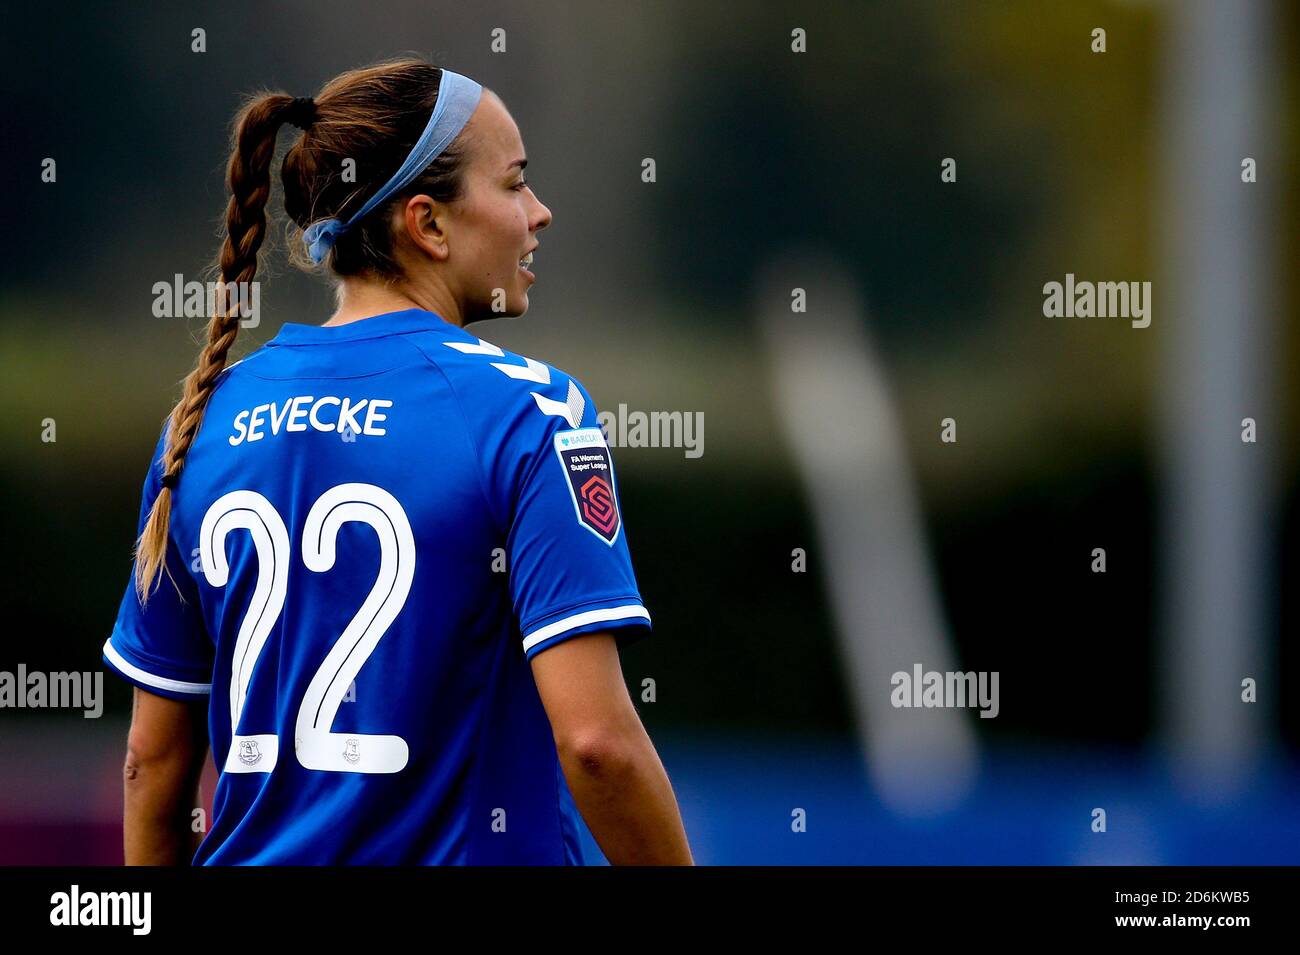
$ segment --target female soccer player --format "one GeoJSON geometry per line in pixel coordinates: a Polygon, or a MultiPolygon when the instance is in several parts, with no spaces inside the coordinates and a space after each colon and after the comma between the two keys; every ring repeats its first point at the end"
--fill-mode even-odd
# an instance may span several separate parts
{"type": "Polygon", "coordinates": [[[575,803],[611,863],[692,863],[674,794],[624,685],[615,642],[645,636],[650,620],[634,577],[611,458],[590,395],[578,380],[545,363],[508,352],[464,330],[473,321],[526,313],[538,234],[552,219],[523,177],[525,154],[517,127],[498,96],[468,78],[411,58],[343,73],[312,99],[270,93],[249,100],[235,119],[225,240],[219,259],[224,288],[245,295],[263,242],[276,133],[285,122],[304,130],[284,158],[281,179],[295,248],[337,275],[337,311],[321,326],[287,323],[269,344],[229,366],[226,358],[240,328],[239,294],[221,295],[205,344],[161,435],[144,487],[134,574],[103,652],[106,665],[137,686],[125,768],[125,853],[127,864],[581,864],[575,803]],[[201,840],[192,835],[192,809],[209,738],[219,774],[210,829],[201,840]]]}

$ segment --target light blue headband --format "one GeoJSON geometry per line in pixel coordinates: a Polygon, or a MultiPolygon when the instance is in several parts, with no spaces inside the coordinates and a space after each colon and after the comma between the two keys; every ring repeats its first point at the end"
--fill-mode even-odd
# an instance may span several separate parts
{"type": "Polygon", "coordinates": [[[394,176],[346,222],[333,218],[316,221],[305,230],[303,238],[313,263],[320,264],[339,237],[365,216],[412,182],[459,134],[478,105],[483,87],[473,79],[443,68],[435,107],[427,125],[411,152],[394,176]]]}

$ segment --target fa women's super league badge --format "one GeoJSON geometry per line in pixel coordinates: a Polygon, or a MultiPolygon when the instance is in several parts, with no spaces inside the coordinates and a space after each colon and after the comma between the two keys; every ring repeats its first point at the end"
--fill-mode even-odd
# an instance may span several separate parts
{"type": "Polygon", "coordinates": [[[557,432],[553,444],[566,474],[578,521],[611,547],[617,538],[621,524],[614,486],[610,455],[603,432],[597,427],[557,432]]]}

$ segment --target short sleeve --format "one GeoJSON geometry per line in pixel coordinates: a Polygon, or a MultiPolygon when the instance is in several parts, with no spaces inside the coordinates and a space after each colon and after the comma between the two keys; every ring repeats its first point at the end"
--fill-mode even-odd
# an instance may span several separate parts
{"type": "Polygon", "coordinates": [[[612,452],[599,425],[594,403],[581,385],[571,378],[582,397],[581,412],[576,422],[535,409],[521,429],[528,463],[516,492],[507,542],[511,595],[527,659],[571,637],[594,631],[611,631],[624,646],[649,634],[651,617],[641,598],[631,560],[627,532],[624,527],[612,452]]]}
{"type": "MultiPolygon", "coordinates": [[[[166,557],[171,576],[164,570],[146,605],[142,606],[134,584],[134,565],[123,596],[114,628],[102,651],[102,659],[109,668],[127,681],[159,695],[180,700],[200,699],[210,693],[214,651],[199,609],[197,591],[174,544],[169,540],[166,557]]],[[[142,530],[161,487],[161,461],[166,431],[165,427],[144,483],[137,536],[142,530]]]]}

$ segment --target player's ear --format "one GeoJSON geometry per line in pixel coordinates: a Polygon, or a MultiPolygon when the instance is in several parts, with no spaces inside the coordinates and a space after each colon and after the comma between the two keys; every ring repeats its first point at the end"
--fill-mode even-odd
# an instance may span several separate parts
{"type": "Polygon", "coordinates": [[[403,207],[403,221],[400,226],[408,239],[425,254],[439,260],[447,260],[449,253],[449,239],[450,219],[448,207],[425,194],[418,194],[409,198],[403,207]]]}

